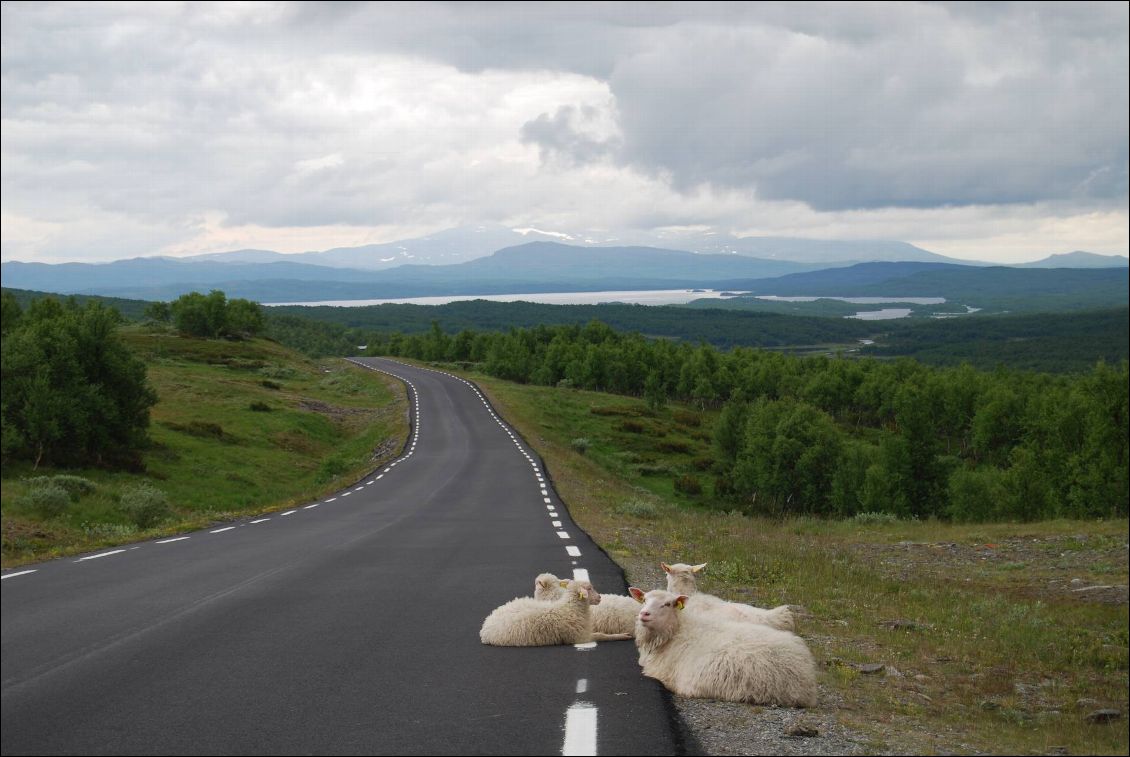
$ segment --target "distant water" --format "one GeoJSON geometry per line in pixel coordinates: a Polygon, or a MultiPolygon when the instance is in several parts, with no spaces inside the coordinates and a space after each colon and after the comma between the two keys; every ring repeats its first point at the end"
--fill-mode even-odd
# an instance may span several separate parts
{"type": "Polygon", "coordinates": [[[461,295],[359,300],[345,300],[306,302],[262,303],[269,306],[295,305],[311,306],[356,307],[394,303],[399,304],[440,305],[458,301],[485,300],[496,302],[509,302],[522,301],[556,305],[575,304],[625,303],[655,305],[684,304],[697,299],[722,298],[722,291],[708,290],[679,289],[675,290],[532,293],[485,295],[461,295]]]}
{"type": "Polygon", "coordinates": [[[937,297],[869,297],[805,296],[783,296],[763,295],[756,298],[765,300],[791,302],[812,302],[822,299],[829,299],[842,301],[854,304],[904,303],[926,305],[945,303],[945,298],[937,297]]]}
{"type": "Polygon", "coordinates": [[[908,308],[887,308],[877,311],[861,311],[852,316],[845,316],[845,317],[871,321],[903,318],[909,316],[912,311],[908,308]]]}

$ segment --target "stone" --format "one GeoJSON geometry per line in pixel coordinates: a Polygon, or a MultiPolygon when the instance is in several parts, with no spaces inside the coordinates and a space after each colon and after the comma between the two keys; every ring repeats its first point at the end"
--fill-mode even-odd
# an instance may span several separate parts
{"type": "Polygon", "coordinates": [[[1100,709],[1088,714],[1085,719],[1088,723],[1097,724],[1108,723],[1122,718],[1120,710],[1110,709],[1100,709]]]}
{"type": "Polygon", "coordinates": [[[799,722],[794,724],[786,730],[786,735],[796,738],[811,738],[819,735],[818,729],[807,723],[799,722]]]}
{"type": "Polygon", "coordinates": [[[868,675],[872,675],[880,673],[885,670],[885,665],[880,663],[869,663],[865,664],[861,664],[856,666],[860,673],[868,675]]]}

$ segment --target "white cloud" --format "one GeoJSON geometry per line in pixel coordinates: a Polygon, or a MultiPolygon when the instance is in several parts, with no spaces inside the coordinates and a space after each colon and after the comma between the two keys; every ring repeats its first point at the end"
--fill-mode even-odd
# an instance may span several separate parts
{"type": "Polygon", "coordinates": [[[2,148],[3,258],[93,259],[251,247],[296,251],[370,243],[480,222],[610,237],[682,227],[826,238],[900,238],[949,254],[988,258],[1074,249],[1125,253],[1127,217],[1127,11],[1125,5],[999,5],[547,4],[514,9],[490,4],[4,4],[2,148]]]}

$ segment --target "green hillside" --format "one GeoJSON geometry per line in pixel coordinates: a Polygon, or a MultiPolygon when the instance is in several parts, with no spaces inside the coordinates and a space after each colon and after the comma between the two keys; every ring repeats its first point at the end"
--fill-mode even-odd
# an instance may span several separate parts
{"type": "Polygon", "coordinates": [[[349,483],[399,452],[407,433],[406,409],[400,385],[379,373],[361,370],[339,359],[315,361],[267,340],[232,341],[185,338],[166,331],[127,325],[121,333],[132,350],[143,359],[160,401],[151,409],[150,444],[142,454],[143,471],[33,469],[28,463],[5,464],[2,480],[3,566],[199,526],[239,515],[260,512],[310,500],[349,483]],[[141,484],[156,488],[167,500],[169,508],[153,527],[141,527],[122,502],[141,484]],[[33,493],[43,478],[64,474],[90,481],[70,503],[53,509],[33,493]]]}

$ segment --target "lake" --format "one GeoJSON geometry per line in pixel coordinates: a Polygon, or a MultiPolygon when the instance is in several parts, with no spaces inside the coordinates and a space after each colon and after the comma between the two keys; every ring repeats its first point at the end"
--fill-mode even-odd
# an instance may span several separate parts
{"type": "Polygon", "coordinates": [[[533,293],[478,295],[455,295],[383,299],[269,303],[261,303],[267,306],[280,306],[287,305],[310,306],[355,307],[385,304],[441,305],[459,301],[482,300],[498,302],[509,302],[522,301],[556,305],[577,304],[597,304],[613,302],[635,304],[658,305],[685,304],[696,299],[722,298],[722,291],[679,289],[671,290],[533,293]]]}

